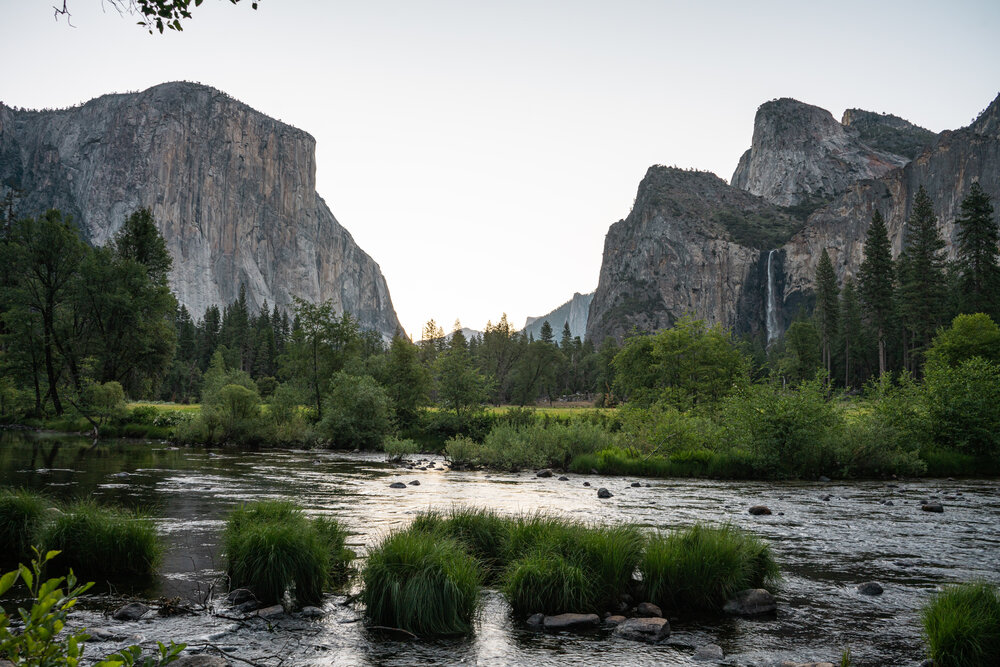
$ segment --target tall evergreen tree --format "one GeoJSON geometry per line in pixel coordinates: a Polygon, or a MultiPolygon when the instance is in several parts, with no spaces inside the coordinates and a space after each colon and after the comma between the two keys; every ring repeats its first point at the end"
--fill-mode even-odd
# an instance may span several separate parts
{"type": "Polygon", "coordinates": [[[544,320],[542,325],[540,329],[540,341],[547,343],[554,343],[554,336],[552,327],[548,320],[544,320]]]}
{"type": "Polygon", "coordinates": [[[916,194],[905,237],[905,245],[901,254],[898,273],[901,315],[907,332],[906,342],[907,366],[916,375],[924,351],[930,344],[938,327],[943,324],[947,286],[943,249],[945,245],[937,226],[937,219],[933,211],[933,205],[922,185],[916,194]]]}
{"type": "Polygon", "coordinates": [[[573,338],[568,321],[565,321],[560,340],[560,347],[564,352],[569,350],[569,349],[573,344],[573,338]]]}
{"type": "Polygon", "coordinates": [[[853,280],[848,278],[841,293],[840,312],[839,316],[842,348],[844,359],[844,386],[849,388],[855,384],[854,380],[858,377],[858,361],[860,357],[862,332],[862,323],[861,308],[853,280]]]}
{"type": "Polygon", "coordinates": [[[822,361],[828,374],[832,374],[832,353],[838,330],[839,300],[839,292],[836,275],[826,249],[823,249],[816,271],[816,303],[815,312],[821,341],[822,361]]]}
{"type": "Polygon", "coordinates": [[[890,241],[883,217],[877,209],[873,214],[867,233],[864,249],[864,258],[859,271],[859,283],[861,302],[865,318],[875,331],[878,348],[879,374],[886,373],[886,341],[893,312],[894,292],[894,271],[890,241]]]}
{"type": "Polygon", "coordinates": [[[958,302],[962,311],[968,313],[982,312],[997,320],[1000,315],[1000,268],[997,263],[1000,234],[990,197],[976,181],[971,187],[969,193],[961,203],[961,216],[955,221],[958,228],[957,239],[957,253],[959,277],[958,283],[959,289],[958,302]]]}

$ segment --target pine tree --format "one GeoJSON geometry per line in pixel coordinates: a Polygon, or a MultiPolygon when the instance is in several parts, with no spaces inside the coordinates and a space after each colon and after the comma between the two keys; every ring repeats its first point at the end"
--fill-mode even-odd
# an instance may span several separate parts
{"type": "Polygon", "coordinates": [[[816,271],[816,295],[817,299],[815,312],[821,341],[822,361],[828,374],[832,374],[832,357],[833,345],[837,335],[837,324],[839,309],[837,278],[827,251],[823,249],[816,271]]]}
{"type": "Polygon", "coordinates": [[[922,353],[930,344],[936,330],[943,322],[947,284],[943,251],[945,244],[939,232],[931,201],[922,185],[916,194],[905,237],[906,243],[900,258],[899,272],[901,313],[907,333],[906,338],[909,370],[916,374],[922,353]]]}
{"type": "Polygon", "coordinates": [[[546,343],[554,343],[554,338],[553,331],[551,325],[548,320],[545,320],[542,325],[540,329],[540,340],[546,343]]]}
{"type": "Polygon", "coordinates": [[[873,214],[864,246],[864,259],[859,270],[860,296],[865,317],[876,333],[880,375],[886,372],[886,342],[889,326],[893,312],[894,290],[894,270],[890,243],[887,230],[882,215],[876,210],[873,214]]]}
{"type": "Polygon", "coordinates": [[[570,327],[568,321],[566,321],[562,331],[560,343],[560,347],[564,352],[569,350],[573,343],[573,339],[570,327]]]}
{"type": "Polygon", "coordinates": [[[969,193],[961,203],[962,215],[955,221],[958,228],[957,239],[957,253],[959,276],[958,284],[959,288],[958,302],[962,311],[966,313],[983,312],[996,320],[1000,314],[1000,270],[997,264],[998,246],[1000,235],[989,196],[976,181],[971,187],[969,193]]]}
{"type": "Polygon", "coordinates": [[[860,356],[862,331],[862,321],[860,304],[853,280],[848,278],[841,293],[840,312],[839,319],[840,323],[842,347],[844,355],[844,387],[852,387],[852,379],[858,375],[857,368],[857,360],[860,356]]]}

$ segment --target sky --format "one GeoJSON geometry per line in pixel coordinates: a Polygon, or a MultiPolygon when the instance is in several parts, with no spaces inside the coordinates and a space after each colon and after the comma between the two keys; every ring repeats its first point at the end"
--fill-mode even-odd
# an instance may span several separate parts
{"type": "Polygon", "coordinates": [[[792,97],[830,110],[838,120],[846,107],[893,113],[936,132],[967,125],[1000,92],[1000,3],[995,0],[935,2],[669,1],[402,1],[260,0],[258,10],[220,0],[205,0],[180,32],[150,35],[105,0],[68,0],[72,26],[53,17],[53,0],[0,0],[0,100],[12,106],[47,109],[69,106],[107,93],[141,90],[166,81],[189,80],[211,85],[273,117],[311,133],[317,140],[317,189],[338,219],[381,267],[402,325],[416,339],[428,318],[450,330],[454,321],[479,330],[505,313],[516,327],[597,286],[606,229],[629,212],[639,182],[650,164],[666,164],[712,171],[727,181],[751,140],[756,107],[775,97],[792,97]]]}

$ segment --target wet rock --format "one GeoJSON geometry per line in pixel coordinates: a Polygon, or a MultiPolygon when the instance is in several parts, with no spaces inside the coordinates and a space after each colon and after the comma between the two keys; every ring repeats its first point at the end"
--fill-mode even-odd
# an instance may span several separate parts
{"type": "Polygon", "coordinates": [[[829,477],[824,476],[819,476],[818,481],[822,483],[827,483],[831,481],[829,477]]]}
{"type": "Polygon", "coordinates": [[[889,500],[885,500],[882,504],[885,506],[894,506],[894,505],[893,501],[889,500]]]}
{"type": "Polygon", "coordinates": [[[611,626],[615,626],[619,625],[625,621],[626,617],[622,615],[615,614],[607,616],[604,620],[604,624],[611,626]]]}
{"type": "Polygon", "coordinates": [[[536,473],[536,477],[543,478],[550,478],[554,475],[550,469],[543,469],[536,473]]]}
{"type": "Polygon", "coordinates": [[[643,485],[639,482],[633,482],[632,484],[631,482],[631,487],[635,488],[639,488],[643,485]]]}
{"type": "Polygon", "coordinates": [[[832,499],[832,496],[828,494],[824,494],[826,495],[820,496],[820,500],[828,502],[832,499]]]}
{"type": "Polygon", "coordinates": [[[420,485],[420,481],[418,480],[413,480],[408,483],[411,486],[418,486],[420,485]]]}
{"type": "Polygon", "coordinates": [[[396,489],[403,489],[407,488],[405,484],[401,482],[395,482],[391,484],[390,483],[389,488],[396,489]]]}
{"type": "Polygon", "coordinates": [[[926,512],[943,513],[944,509],[942,504],[939,502],[930,502],[922,504],[921,509],[926,512]]]}
{"type": "Polygon", "coordinates": [[[757,505],[749,507],[748,513],[752,515],[771,515],[772,513],[770,509],[766,506],[762,505],[757,505]]]}
{"type": "Polygon", "coordinates": [[[720,661],[724,659],[724,653],[721,647],[715,644],[708,644],[697,647],[692,657],[693,660],[700,661],[720,661]]]}
{"type": "Polygon", "coordinates": [[[526,623],[529,627],[538,629],[542,628],[544,624],[544,620],[545,616],[541,613],[537,613],[532,615],[527,618],[526,623]]]}
{"type": "MultiPolygon", "coordinates": [[[[99,628],[88,628],[87,632],[94,640],[101,641],[123,641],[126,637],[107,629],[99,628]]],[[[0,667],[4,665],[3,661],[0,661],[0,667]]]]}
{"type": "Polygon", "coordinates": [[[613,497],[613,495],[607,488],[602,487],[598,489],[597,494],[598,498],[605,499],[613,497]]]}
{"type": "Polygon", "coordinates": [[[876,582],[872,581],[860,584],[856,588],[859,594],[873,596],[881,596],[884,591],[883,587],[876,582]]]}
{"type": "Polygon", "coordinates": [[[257,611],[256,616],[263,618],[272,618],[280,615],[285,612],[281,604],[263,608],[257,611]]]}
{"type": "Polygon", "coordinates": [[[799,663],[792,661],[785,661],[781,663],[781,667],[834,667],[833,663],[827,662],[821,662],[799,663]]]}
{"type": "Polygon", "coordinates": [[[670,627],[668,621],[663,618],[631,618],[624,621],[615,627],[614,634],[625,639],[655,643],[667,638],[670,633],[670,627]]]}
{"type": "Polygon", "coordinates": [[[647,602],[642,602],[637,607],[637,615],[641,617],[662,617],[663,615],[662,610],[657,605],[647,602]]]}
{"type": "Polygon", "coordinates": [[[256,598],[252,591],[246,588],[239,588],[233,590],[227,595],[226,600],[230,605],[241,605],[249,601],[253,601],[256,602],[256,598]]]}
{"type": "Polygon", "coordinates": [[[595,475],[599,474],[599,473],[596,469],[592,468],[589,470],[590,474],[595,475]]]}
{"type": "Polygon", "coordinates": [[[947,495],[949,496],[944,496],[944,498],[943,499],[947,501],[953,501],[957,500],[957,497],[955,496],[947,495]]]}
{"type": "Polygon", "coordinates": [[[230,667],[230,663],[222,657],[205,654],[190,655],[183,656],[171,664],[174,667],[230,667]]]}
{"type": "Polygon", "coordinates": [[[776,602],[772,594],[763,589],[747,589],[736,594],[735,598],[726,602],[723,609],[726,613],[744,616],[749,616],[769,613],[776,611],[776,602]]]}
{"type": "Polygon", "coordinates": [[[545,616],[543,620],[543,627],[549,631],[576,629],[594,627],[600,625],[600,618],[595,614],[566,613],[553,616],[545,616]]]}
{"type": "Polygon", "coordinates": [[[558,481],[569,481],[569,478],[565,476],[560,476],[558,479],[558,481]]]}
{"type": "Polygon", "coordinates": [[[300,613],[302,617],[309,618],[319,618],[324,616],[324,612],[321,608],[313,606],[306,606],[302,608],[300,613]]]}
{"type": "Polygon", "coordinates": [[[934,663],[932,659],[925,659],[920,663],[919,667],[933,667],[934,663]]]}
{"type": "Polygon", "coordinates": [[[584,483],[583,481],[583,486],[588,487],[592,486],[591,485],[590,482],[585,481],[584,483]]]}
{"type": "Polygon", "coordinates": [[[139,602],[134,602],[125,605],[116,610],[112,616],[115,620],[124,621],[137,621],[151,609],[148,606],[139,602]]]}

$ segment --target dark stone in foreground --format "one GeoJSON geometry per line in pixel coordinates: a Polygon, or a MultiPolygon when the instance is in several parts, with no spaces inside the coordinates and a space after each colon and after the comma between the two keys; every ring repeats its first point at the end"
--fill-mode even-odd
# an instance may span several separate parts
{"type": "Polygon", "coordinates": [[[390,483],[389,488],[396,489],[405,489],[407,485],[401,482],[395,482],[391,484],[390,483]]]}
{"type": "Polygon", "coordinates": [[[226,599],[229,604],[234,605],[240,605],[247,602],[256,601],[255,595],[248,588],[239,588],[232,591],[228,594],[226,599]]]}
{"type": "Polygon", "coordinates": [[[757,505],[749,507],[748,513],[752,515],[771,515],[772,513],[770,509],[766,506],[762,505],[757,505]]]}
{"type": "Polygon", "coordinates": [[[306,606],[301,609],[300,613],[302,617],[307,618],[320,618],[324,616],[324,612],[321,608],[314,606],[306,606]]]}
{"type": "Polygon", "coordinates": [[[942,504],[939,502],[930,502],[922,504],[921,509],[926,512],[943,513],[944,509],[942,504]]]}
{"type": "Polygon", "coordinates": [[[764,614],[776,611],[776,602],[772,594],[763,589],[747,589],[736,594],[735,598],[725,603],[723,610],[727,613],[744,616],[764,614]]]}
{"type": "Polygon", "coordinates": [[[631,482],[631,487],[636,488],[638,488],[642,486],[643,485],[639,482],[633,482],[632,484],[631,482]]]}
{"type": "Polygon", "coordinates": [[[583,481],[583,486],[588,487],[592,486],[591,485],[590,482],[585,481],[584,483],[583,481]]]}
{"type": "Polygon", "coordinates": [[[411,486],[418,486],[420,485],[420,481],[418,480],[414,480],[407,483],[411,486]]]}
{"type": "Polygon", "coordinates": [[[543,620],[543,627],[547,630],[564,630],[597,627],[600,623],[600,618],[595,614],[587,614],[565,613],[553,616],[545,616],[543,620]]]}
{"type": "Polygon", "coordinates": [[[257,611],[256,616],[263,618],[269,618],[281,615],[284,611],[282,605],[278,604],[261,609],[257,611]]]}
{"type": "Polygon", "coordinates": [[[554,475],[550,469],[544,469],[536,473],[536,477],[543,478],[550,478],[554,475]]]}
{"type": "Polygon", "coordinates": [[[569,478],[565,476],[560,476],[558,479],[558,481],[569,481],[569,478]]]}
{"type": "Polygon", "coordinates": [[[125,605],[116,610],[113,614],[113,619],[121,621],[137,621],[151,609],[146,605],[138,602],[134,602],[125,605]]]}
{"type": "Polygon", "coordinates": [[[655,643],[667,638],[670,634],[670,627],[668,621],[663,618],[630,618],[619,624],[614,630],[614,634],[625,639],[655,643]]]}
{"type": "Polygon", "coordinates": [[[544,615],[540,613],[536,613],[528,617],[526,621],[527,625],[532,628],[539,629],[543,627],[544,621],[544,615]]]}
{"type": "Polygon", "coordinates": [[[697,648],[691,659],[698,661],[720,661],[724,659],[724,652],[717,644],[707,644],[697,648]]]}
{"type": "Polygon", "coordinates": [[[641,617],[662,617],[663,615],[662,610],[655,604],[647,602],[641,602],[637,608],[637,615],[641,617]]]}
{"type": "Polygon", "coordinates": [[[171,664],[174,667],[230,667],[230,663],[223,658],[218,656],[202,654],[191,655],[183,656],[171,664]]]}
{"type": "Polygon", "coordinates": [[[622,623],[627,620],[625,616],[615,614],[617,615],[610,615],[604,619],[605,624],[611,626],[616,626],[622,623]]]}
{"type": "Polygon", "coordinates": [[[597,495],[599,498],[605,499],[613,497],[613,495],[608,489],[602,487],[598,489],[597,495]]]}
{"type": "Polygon", "coordinates": [[[875,596],[882,595],[883,591],[883,587],[876,582],[866,582],[857,586],[857,592],[863,595],[875,596]]]}

